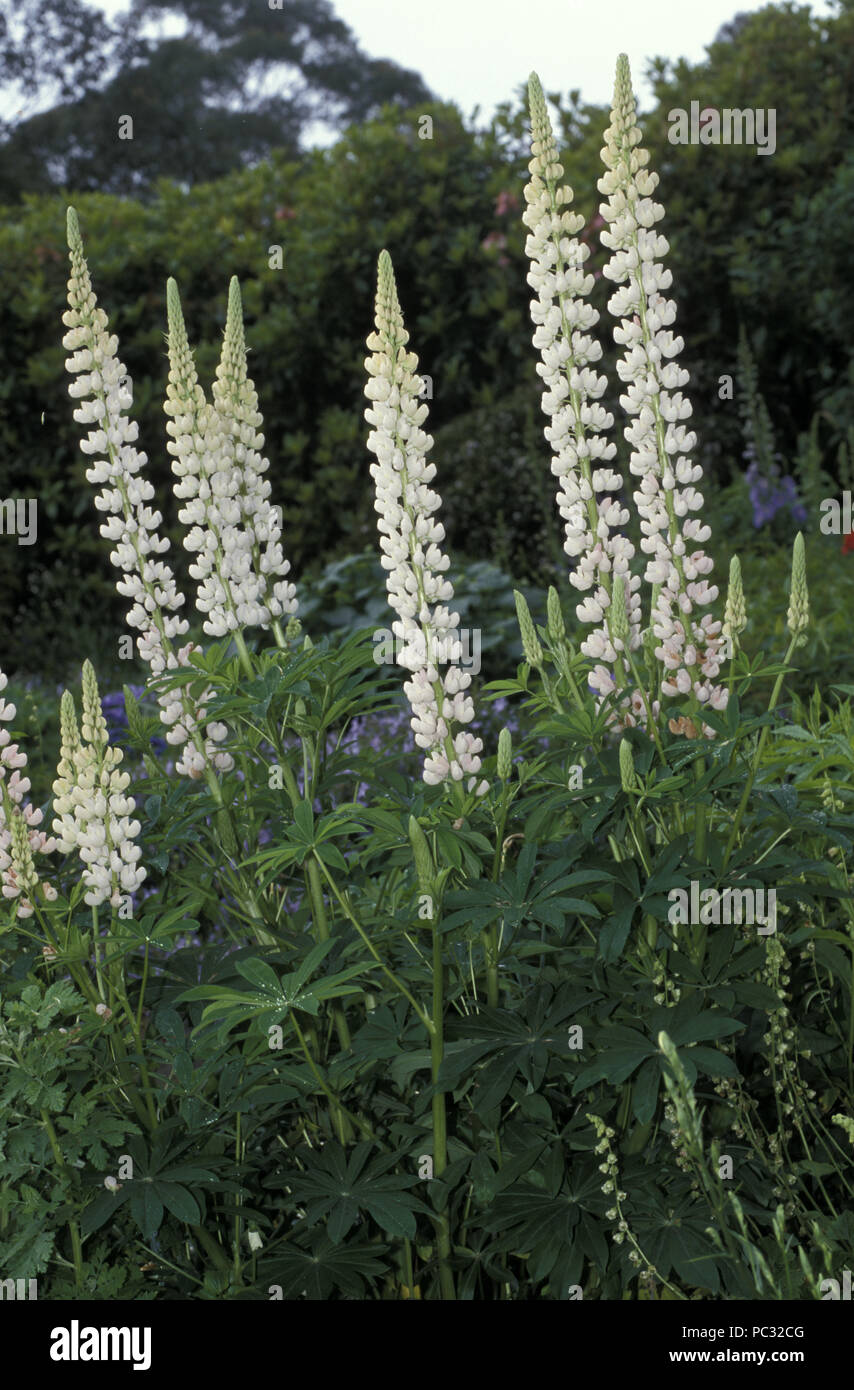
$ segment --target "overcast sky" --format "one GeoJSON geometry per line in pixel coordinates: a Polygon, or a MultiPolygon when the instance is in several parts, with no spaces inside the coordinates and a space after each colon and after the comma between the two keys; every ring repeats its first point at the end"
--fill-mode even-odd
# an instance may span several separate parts
{"type": "MultiPolygon", "coordinates": [[[[583,100],[602,105],[611,101],[616,55],[626,51],[632,67],[633,85],[643,107],[652,96],[642,77],[647,58],[659,55],[700,61],[721,26],[738,13],[760,10],[768,0],[405,0],[333,0],[337,14],[353,29],[364,49],[374,57],[386,57],[418,70],[438,96],[456,101],[466,115],[479,103],[486,117],[536,69],[546,90],[581,90],[583,100]]],[[[809,6],[818,16],[834,13],[831,4],[816,0],[809,6]]]]}
{"type": "MultiPolygon", "coordinates": [[[[536,68],[547,91],[580,89],[584,101],[606,105],[611,99],[616,55],[625,50],[632,65],[633,85],[643,110],[652,97],[643,77],[646,61],[655,55],[700,61],[721,26],[738,13],[759,10],[768,0],[332,0],[335,11],[354,32],[363,50],[372,57],[389,58],[419,72],[440,98],[456,101],[466,117],[479,105],[479,124],[487,121],[498,104],[512,98],[517,87],[536,68]]],[[[113,18],[128,8],[127,0],[86,0],[113,18]]],[[[810,0],[809,6],[818,16],[834,13],[830,0],[810,0]]],[[[181,32],[183,25],[167,22],[159,31],[181,32]]]]}

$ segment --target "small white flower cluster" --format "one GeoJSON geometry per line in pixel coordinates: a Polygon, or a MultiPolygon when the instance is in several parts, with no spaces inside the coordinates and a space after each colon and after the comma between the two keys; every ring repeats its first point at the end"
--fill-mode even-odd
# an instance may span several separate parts
{"type": "MultiPolygon", "coordinates": [[[[170,567],[154,557],[168,551],[169,541],[156,535],[162,516],[147,505],[154,496],[153,486],[138,474],[147,456],[135,448],[139,427],[126,416],[132,402],[131,380],[117,355],[118,339],[108,333],[107,315],[98,307],[84,255],[76,214],[68,209],[68,238],[72,273],[68,283],[69,308],[62,316],[67,329],[62,345],[73,355],[66,360],[67,370],[78,377],[69,386],[69,395],[83,400],[73,414],[77,423],[94,426],[80,446],[86,455],[99,455],[85,473],[88,481],[104,489],[95,499],[96,509],[109,515],[100,528],[101,534],[116,543],[110,560],[124,574],[115,587],[133,602],[126,621],[139,631],[137,649],[154,677],[186,665],[193,644],[176,651],[172,640],[186,633],[189,624],[178,615],[185,598],[178,591],[170,567]]],[[[210,691],[194,702],[187,692],[160,696],[161,718],[169,727],[167,741],[184,747],[176,770],[197,779],[208,764],[226,772],[234,765],[230,755],[216,750],[227,732],[223,724],[208,724],[204,740],[198,727],[204,717],[204,703],[210,691]]]]}
{"type": "Polygon", "coordinates": [[[165,410],[172,419],[167,423],[176,497],[187,500],[178,517],[189,529],[183,546],[197,557],[189,571],[198,584],[196,606],[205,617],[203,628],[209,636],[222,637],[246,625],[268,628],[273,621],[297,611],[296,588],[284,578],[291,568],[282,551],[279,513],[269,502],[271,484],[263,476],[270,464],[260,453],[265,437],[257,432],[263,422],[254,386],[247,374],[246,354],[238,280],[231,278],[224,345],[213,388],[214,405],[208,403],[197,376],[187,337],[176,282],[170,278],[167,288],[170,369],[165,410]]]}
{"type": "Polygon", "coordinates": [[[558,186],[563,175],[542,89],[535,73],[529,80],[532,138],[531,180],[525,188],[524,224],[530,229],[525,248],[532,265],[527,280],[539,297],[531,303],[531,316],[537,330],[532,341],[543,359],[536,367],[545,384],[541,405],[553,423],[544,430],[553,450],[552,472],[559,478],[558,508],[566,524],[565,552],[577,562],[569,577],[574,587],[588,594],[575,610],[579,620],[596,628],[581,644],[581,651],[596,663],[589,677],[590,687],[602,698],[615,689],[614,667],[618,668],[621,686],[629,682],[629,671],[619,655],[627,643],[614,630],[610,610],[614,575],[623,576],[629,651],[640,646],[640,577],[629,574],[635,547],[616,529],[627,524],[629,514],[616,497],[623,484],[620,473],[607,466],[617,448],[600,433],[613,425],[613,416],[597,403],[607,385],[606,377],[595,372],[590,365],[601,360],[602,347],[590,334],[600,315],[586,300],[595,281],[583,268],[590,249],[577,239],[585,218],[568,210],[574,194],[568,185],[558,186]]]}
{"type": "MultiPolygon", "coordinates": [[[[17,899],[17,916],[23,919],[33,914],[32,896],[39,881],[33,858],[34,854],[51,854],[57,849],[56,840],[39,829],[43,816],[42,810],[23,800],[31,786],[30,780],[22,771],[27,766],[27,757],[19,745],[12,743],[10,731],[3,726],[0,730],[0,880],[4,899],[17,899]]],[[[16,706],[0,696],[0,724],[9,724],[16,716],[16,706]]],[[[48,883],[42,881],[41,886],[45,898],[49,901],[56,899],[56,890],[48,883]]],[[[0,692],[4,691],[9,681],[5,673],[0,672],[0,692]]]]}
{"type": "Polygon", "coordinates": [[[82,734],[78,731],[73,696],[66,690],[61,698],[61,754],[54,785],[54,829],[58,848],[66,854],[76,849],[84,865],[83,880],[88,890],[83,897],[86,903],[95,907],[108,900],[113,907],[121,906],[123,895],[135,893],[147,875],[145,868],[137,865],[142,852],[135,842],[141,823],[131,818],[135,811],[135,799],[125,794],[131,777],[118,769],[123,757],[121,749],[110,744],[93,668],[87,660],[83,668],[83,709],[82,734]]]}
{"type": "Polygon", "coordinates": [[[454,734],[453,724],[469,724],[474,717],[474,704],[466,693],[472,678],[454,663],[441,676],[434,658],[439,651],[452,663],[460,661],[462,646],[457,635],[460,615],[446,606],[453,597],[453,585],[442,577],[450,562],[439,548],[445,534],[443,525],[432,518],[442,500],[429,486],[437,470],[426,458],[434,440],[420,428],[428,414],[426,405],[418,401],[423,382],[417,374],[418,356],[405,350],[409,335],[403,324],[390,257],[385,250],[379,256],[375,330],[366,341],[373,355],[364,362],[370,378],[364,392],[373,405],[364,412],[372,427],[367,445],[378,461],[369,467],[376,486],[375,506],[389,601],[399,617],[392,625],[397,644],[397,663],[413,674],[403,687],[414,712],[411,724],[417,746],[427,752],[422,777],[429,785],[468,778],[467,789],[484,795],[489,785],[476,777],[481,767],[482,741],[463,729],[454,734]]]}
{"type": "MultiPolygon", "coordinates": [[[[653,586],[652,630],[660,645],[654,651],[667,672],[660,688],[664,696],[694,695],[699,703],[719,710],[727,706],[727,687],[714,684],[724,658],[720,623],[707,613],[698,619],[694,611],[713,603],[719,591],[706,580],[714,562],[699,548],[711,535],[696,515],[704,502],[696,487],[703,470],[687,457],[697,438],[681,423],[692,415],[690,401],[681,393],[689,374],[674,361],[684,343],[670,331],[677,305],[663,296],[673,278],[660,262],[669,248],[666,238],[654,230],[665,210],[652,199],[659,177],[647,168],[649,153],[641,147],[628,61],[623,54],[618,61],[614,102],[602,156],[607,171],[597,185],[608,200],[599,207],[606,224],[600,239],[613,254],[603,273],[618,286],[608,303],[609,311],[622,322],[614,329],[615,340],[626,349],[617,369],[627,391],[619,400],[632,421],[624,433],[632,448],[630,468],[640,485],[633,496],[641,519],[642,549],[649,556],[644,579],[653,586]]],[[[708,737],[714,730],[704,725],[708,737]]]]}

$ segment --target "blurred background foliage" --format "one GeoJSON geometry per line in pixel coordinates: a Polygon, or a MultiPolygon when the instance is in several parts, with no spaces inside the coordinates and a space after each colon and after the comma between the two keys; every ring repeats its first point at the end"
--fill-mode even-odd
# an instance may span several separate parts
{"type": "MultiPolygon", "coordinates": [[[[165,444],[165,284],[176,276],[202,382],[209,386],[219,353],[230,275],[241,279],[253,373],[262,407],[274,500],[283,506],[286,550],[313,624],[323,622],[311,590],[330,595],[342,562],[376,544],[363,395],[365,339],[372,327],[376,256],[383,246],[392,254],[411,343],[424,374],[453,573],[487,561],[509,580],[539,588],[556,581],[570,604],[530,323],[522,191],[527,178],[528,121],[522,86],[484,130],[432,96],[418,75],[365,56],[326,0],[292,0],[281,15],[239,0],[226,4],[134,0],[130,22],[118,30],[78,0],[61,0],[40,30],[41,5],[24,0],[13,22],[0,18],[0,89],[45,81],[57,47],[69,59],[54,108],[0,125],[0,474],[3,496],[39,499],[37,545],[0,536],[0,584],[4,597],[0,667],[61,681],[86,656],[113,670],[124,616],[85,472],[61,344],[67,263],[64,228],[67,202],[77,207],[95,288],[134,384],[134,412],[185,593],[192,594],[165,444]],[[299,79],[286,97],[263,95],[266,63],[290,62],[299,79]],[[152,37],[144,22],[178,9],[189,21],[184,38],[152,37]],[[321,112],[340,133],[328,149],[306,148],[305,133],[321,112]],[[134,141],[117,140],[116,112],[135,112],[134,141]],[[201,122],[186,115],[194,101],[206,112],[201,122]]],[[[759,526],[746,481],[745,375],[739,368],[739,335],[748,346],[784,473],[795,478],[807,513],[815,584],[827,583],[831,615],[854,561],[818,529],[820,489],[845,484],[854,414],[854,359],[849,239],[854,209],[854,0],[839,0],[829,20],[789,2],[737,17],[718,34],[702,64],[651,62],[656,105],[641,118],[665,213],[679,334],[683,336],[718,577],[735,549],[743,554],[746,585],[779,555],[782,583],[796,521],[785,507],[759,526]],[[777,153],[761,158],[753,146],[673,145],[668,140],[668,111],[702,106],[776,109],[777,153]]],[[[611,341],[598,214],[599,151],[610,114],[570,93],[549,93],[566,174],[584,216],[605,343],[611,341]]],[[[616,389],[610,397],[621,464],[628,475],[616,389]]],[[[614,382],[612,345],[603,362],[614,382]]]]}

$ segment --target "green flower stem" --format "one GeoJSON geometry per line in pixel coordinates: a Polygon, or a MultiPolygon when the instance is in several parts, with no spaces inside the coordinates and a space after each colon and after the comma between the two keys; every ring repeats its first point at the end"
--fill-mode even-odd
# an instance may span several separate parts
{"type": "MultiPolygon", "coordinates": [[[[499,1006],[499,972],[498,923],[491,923],[483,933],[486,967],[487,989],[487,1004],[491,1009],[499,1006]]],[[[510,791],[506,784],[502,789],[496,829],[496,842],[491,875],[492,882],[498,882],[502,860],[502,848],[506,824],[510,791]]]]}
{"type": "MultiPolygon", "coordinates": [[[[431,1078],[433,1087],[432,1106],[433,1140],[433,1175],[440,1178],[447,1165],[447,1124],[445,1094],[436,1090],[444,1052],[444,1006],[442,937],[437,914],[433,924],[433,999],[432,1003],[433,1029],[430,1040],[431,1050],[431,1078]]],[[[449,1262],[452,1251],[447,1209],[434,1218],[437,1236],[440,1286],[443,1300],[456,1300],[453,1275],[449,1262]]]]}
{"type": "Polygon", "coordinates": [[[290,1016],[310,1070],[327,1098],[337,1118],[337,1126],[342,1143],[346,1142],[344,1138],[345,1128],[351,1130],[350,1137],[352,1139],[352,1126],[358,1127],[367,1138],[378,1143],[377,1136],[370,1124],[348,1110],[328,1084],[314,1060],[295,1013],[292,1009],[290,1016]]]}
{"type": "MultiPolygon", "coordinates": [[[[315,935],[318,942],[327,941],[331,935],[323,898],[321,882],[315,857],[307,861],[307,874],[315,926],[315,935]]],[[[344,1010],[340,1003],[334,1003],[332,1012],[341,1049],[345,1051],[351,1048],[351,1037],[344,1010]]]]}
{"type": "Polygon", "coordinates": [[[111,1044],[120,1080],[120,1090],[126,1095],[143,1126],[153,1130],[157,1128],[156,1114],[150,1097],[148,1111],[143,1104],[137,1087],[132,1078],[130,1065],[123,1039],[117,1025],[110,1036],[111,1044]]]}
{"type": "Polygon", "coordinates": [[[326,878],[338,902],[380,967],[396,988],[410,1003],[419,1019],[427,1030],[432,1039],[434,1024],[432,1017],[422,1007],[407,988],[384,962],[353,913],[338,888],[327,867],[314,850],[314,854],[321,871],[326,878]]]}
{"type": "MultiPolygon", "coordinates": [[[[226,852],[235,864],[239,862],[240,856],[236,833],[230,811],[225,805],[220,784],[213,770],[207,763],[205,769],[205,778],[210,792],[217,804],[216,820],[226,852]]],[[[263,926],[263,915],[254,888],[245,884],[241,875],[241,886],[249,914],[254,920],[253,924],[256,940],[263,945],[275,945],[277,938],[263,926]]]]}
{"type": "Polygon", "coordinates": [[[205,1228],[199,1225],[191,1225],[190,1229],[199,1246],[203,1248],[221,1272],[231,1274],[231,1266],[221,1246],[209,1233],[205,1228]]]}
{"type": "MultiPolygon", "coordinates": [[[[307,889],[311,900],[317,942],[328,940],[330,935],[327,914],[323,900],[322,887],[316,862],[313,857],[305,864],[304,875],[307,889]]],[[[351,1035],[344,1010],[339,1002],[333,1005],[333,1016],[340,1046],[343,1051],[350,1050],[352,1044],[351,1035]]],[[[310,806],[308,798],[301,797],[294,775],[286,759],[282,757],[281,765],[286,789],[294,807],[305,799],[310,806]]]]}
{"type": "MultiPolygon", "coordinates": [[[[323,861],[317,856],[308,860],[305,866],[305,878],[311,901],[316,938],[318,942],[326,941],[331,937],[326,910],[323,901],[322,887],[317,865],[323,861]]],[[[332,1010],[340,1046],[343,1051],[350,1050],[352,1044],[351,1035],[344,1010],[340,1003],[335,1003],[332,1010]]],[[[304,799],[300,795],[292,770],[284,759],[281,764],[287,791],[294,806],[304,799]]]]}
{"type": "MultiPolygon", "coordinates": [[[[726,849],[722,867],[725,870],[729,862],[753,787],[767,740],[769,726],[765,725],[762,730],[752,762],[751,767],[732,827],[726,849]]],[[[779,697],[786,672],[781,670],[776,680],[767,711],[770,715],[774,710],[779,697]]],[[[789,644],[784,660],[784,665],[787,666],[797,645],[797,638],[793,637],[789,644]]]]}
{"type": "Polygon", "coordinates": [[[241,629],[237,628],[232,634],[233,640],[238,653],[241,664],[248,679],[250,680],[255,679],[256,673],[241,629]]]}
{"type": "MultiPolygon", "coordinates": [[[[707,815],[706,806],[700,801],[696,802],[695,816],[694,857],[699,862],[704,862],[706,853],[707,815]]],[[[705,758],[699,757],[694,764],[695,782],[701,782],[706,770],[705,758]]]]}
{"type": "MultiPolygon", "coordinates": [[[[45,1128],[58,1170],[70,1187],[73,1181],[73,1175],[64,1158],[54,1126],[46,1109],[41,1109],[40,1116],[45,1128]]],[[[69,1217],[67,1224],[71,1241],[75,1274],[75,1282],[78,1289],[82,1291],[84,1287],[82,1248],[79,1226],[75,1218],[69,1217]]]]}

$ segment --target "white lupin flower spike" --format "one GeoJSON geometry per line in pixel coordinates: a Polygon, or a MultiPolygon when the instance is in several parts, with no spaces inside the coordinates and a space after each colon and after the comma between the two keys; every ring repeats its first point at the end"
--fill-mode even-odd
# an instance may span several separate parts
{"type": "MultiPolygon", "coordinates": [[[[38,828],[43,820],[43,812],[23,800],[32,785],[26,774],[27,757],[22,748],[11,742],[11,735],[7,727],[0,727],[0,891],[5,898],[17,900],[17,916],[23,919],[33,915],[32,895],[39,881],[32,856],[53,853],[57,847],[57,841],[38,828]]],[[[16,716],[16,706],[0,696],[0,725],[10,724],[16,716]]],[[[48,883],[41,883],[45,899],[53,900],[57,892],[48,883]]],[[[0,693],[7,687],[8,677],[0,671],[0,693]]]]}
{"type": "Polygon", "coordinates": [[[57,779],[54,783],[54,826],[60,849],[66,853],[75,848],[83,862],[84,902],[95,907],[108,900],[113,907],[120,907],[125,894],[134,894],[146,877],[146,869],[137,864],[142,852],[135,842],[141,823],[131,818],[135,811],[135,798],[126,794],[131,777],[118,769],[123,757],[122,749],[110,745],[107,727],[101,707],[95,672],[88,660],[83,665],[83,721],[78,733],[73,697],[65,690],[61,702],[62,747],[57,779]]]}
{"type": "MultiPolygon", "coordinates": [[[[634,499],[641,517],[642,549],[649,557],[644,576],[655,592],[651,626],[659,643],[654,652],[666,670],[660,691],[669,697],[694,695],[700,705],[723,710],[729,697],[725,686],[715,683],[724,657],[720,623],[707,613],[698,619],[695,611],[715,601],[718,590],[707,581],[713,562],[699,547],[710,538],[710,528],[693,515],[701,510],[703,499],[696,487],[703,470],[687,457],[697,439],[681,422],[691,417],[691,405],[681,390],[690,378],[674,360],[684,343],[670,331],[677,305],[663,296],[673,277],[660,263],[669,248],[666,239],[654,230],[665,210],[652,199],[659,177],[647,168],[649,153],[642,148],[627,57],[618,58],[614,101],[602,155],[607,171],[597,185],[608,201],[599,206],[606,225],[600,240],[613,254],[603,273],[619,287],[609,300],[609,312],[621,322],[614,330],[615,341],[626,349],[617,371],[627,388],[620,403],[633,420],[624,433],[632,448],[630,467],[639,484],[634,499]]],[[[704,725],[704,733],[713,738],[714,730],[704,725]]]]}
{"type": "Polygon", "coordinates": [[[199,557],[190,567],[191,576],[199,581],[197,607],[204,617],[205,633],[219,638],[246,626],[268,627],[284,615],[292,616],[297,608],[294,585],[284,579],[291,567],[282,552],[278,511],[269,504],[270,483],[262,476],[269,464],[259,453],[265,438],[256,432],[262,421],[253,384],[248,378],[239,287],[235,277],[231,282],[226,330],[214,389],[215,405],[209,405],[199,384],[188,342],[176,282],[170,278],[167,287],[170,369],[165,411],[174,418],[166,426],[173,438],[168,447],[173,456],[173,471],[179,480],[173,489],[178,499],[189,499],[178,517],[189,529],[183,545],[199,557]]]}
{"type": "Polygon", "coordinates": [[[372,428],[367,445],[378,461],[369,468],[375,481],[382,564],[386,570],[389,602],[398,615],[392,626],[399,665],[413,674],[403,687],[414,713],[411,723],[417,745],[426,752],[422,778],[429,784],[467,780],[467,789],[483,796],[489,783],[478,780],[483,742],[465,730],[454,733],[454,725],[469,724],[474,717],[474,702],[465,694],[472,677],[455,665],[463,651],[458,635],[459,615],[446,606],[453,597],[452,583],[441,577],[450,563],[439,547],[445,534],[443,525],[432,518],[442,501],[428,486],[436,474],[435,465],[426,461],[434,440],[420,429],[429,411],[419,397],[423,382],[416,373],[418,357],[405,349],[408,338],[398,300],[392,264],[387,250],[379,255],[375,324],[366,344],[373,354],[364,362],[370,377],[364,392],[372,404],[364,413],[372,428]],[[441,676],[439,665],[451,663],[441,676]]]}
{"type": "MultiPolygon", "coordinates": [[[[134,447],[139,427],[126,416],[132,402],[131,380],[117,355],[118,339],[108,333],[108,321],[93,292],[75,211],[69,207],[66,221],[72,274],[68,282],[69,309],[62,316],[67,329],[62,345],[73,354],[66,362],[67,370],[78,377],[69,386],[69,395],[84,401],[73,413],[77,423],[95,425],[80,446],[85,455],[98,455],[86,472],[88,482],[104,487],[95,500],[96,509],[109,515],[100,528],[101,535],[117,543],[109,558],[123,574],[116,586],[120,594],[134,601],[125,621],[139,632],[137,649],[154,677],[186,665],[193,643],[176,650],[172,640],[185,634],[189,624],[178,615],[185,598],[179,593],[171,570],[164,562],[150,558],[167,552],[170,542],[156,534],[163,517],[147,505],[154,496],[153,486],[138,474],[147,457],[134,447]]],[[[194,701],[186,688],[159,696],[162,722],[170,726],[166,741],[183,747],[176,771],[196,779],[202,776],[206,767],[229,771],[234,760],[215,746],[227,732],[222,724],[209,724],[203,737],[199,727],[210,691],[194,701]]]]}
{"type": "MultiPolygon", "coordinates": [[[[532,135],[531,179],[524,189],[527,206],[522,221],[530,229],[525,248],[532,265],[527,280],[539,297],[531,302],[531,316],[537,330],[532,341],[543,359],[536,367],[545,384],[541,407],[553,422],[544,431],[555,455],[550,469],[561,482],[556,501],[566,529],[565,552],[577,562],[569,581],[588,596],[575,608],[579,620],[596,628],[581,644],[581,651],[596,663],[588,681],[600,698],[631,682],[628,665],[621,654],[624,645],[612,630],[611,601],[613,575],[623,576],[629,627],[629,651],[640,646],[640,577],[629,574],[634,548],[630,540],[616,531],[629,521],[629,514],[616,498],[624,482],[619,472],[607,466],[617,449],[602,433],[613,425],[613,416],[597,403],[608,382],[590,366],[602,358],[602,346],[590,334],[600,315],[586,300],[595,281],[583,268],[590,249],[577,239],[585,218],[568,210],[574,194],[568,184],[559,184],[563,174],[539,77],[533,72],[528,82],[532,135]]],[[[644,715],[642,697],[635,692],[626,724],[644,715]]]]}

